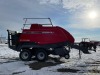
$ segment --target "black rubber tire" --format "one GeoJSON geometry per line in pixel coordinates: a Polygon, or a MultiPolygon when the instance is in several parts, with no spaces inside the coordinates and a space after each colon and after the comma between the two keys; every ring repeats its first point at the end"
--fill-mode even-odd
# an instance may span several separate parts
{"type": "Polygon", "coordinates": [[[32,53],[28,50],[24,50],[20,52],[19,56],[22,61],[31,61],[32,55],[32,53]]]}
{"type": "Polygon", "coordinates": [[[65,59],[69,59],[70,57],[70,55],[68,53],[66,56],[65,54],[65,59]]]}
{"type": "Polygon", "coordinates": [[[48,55],[46,51],[42,49],[38,49],[40,50],[37,50],[35,54],[36,60],[37,60],[42,62],[47,60],[48,59],[48,55]]]}

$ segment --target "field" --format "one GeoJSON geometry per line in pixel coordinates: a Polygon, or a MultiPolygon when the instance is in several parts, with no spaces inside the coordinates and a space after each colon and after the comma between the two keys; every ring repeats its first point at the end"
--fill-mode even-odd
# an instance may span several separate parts
{"type": "Polygon", "coordinates": [[[100,47],[97,48],[97,52],[91,51],[89,52],[92,54],[83,54],[82,52],[81,59],[79,59],[78,50],[72,49],[70,53],[70,59],[66,60],[68,59],[63,58],[59,59],[58,56],[56,56],[50,55],[48,60],[45,62],[38,62],[34,59],[31,60],[33,61],[29,61],[25,62],[20,60],[19,57],[19,52],[14,51],[8,48],[7,45],[0,45],[0,75],[99,75],[100,73],[100,47]]]}

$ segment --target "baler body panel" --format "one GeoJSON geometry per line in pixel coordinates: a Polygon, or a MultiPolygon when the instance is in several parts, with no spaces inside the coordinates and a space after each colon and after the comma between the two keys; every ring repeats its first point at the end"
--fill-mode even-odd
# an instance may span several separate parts
{"type": "Polygon", "coordinates": [[[63,42],[67,41],[71,43],[74,43],[74,39],[72,35],[67,31],[60,27],[56,26],[52,26],[48,27],[37,24],[32,24],[30,28],[31,29],[23,29],[23,31],[20,37],[19,42],[34,42],[40,45],[51,44],[63,42]]]}

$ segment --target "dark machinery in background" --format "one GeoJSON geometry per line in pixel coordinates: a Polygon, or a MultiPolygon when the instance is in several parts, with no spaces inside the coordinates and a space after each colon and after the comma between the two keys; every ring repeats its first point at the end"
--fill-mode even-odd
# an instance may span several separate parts
{"type": "Polygon", "coordinates": [[[80,46],[83,47],[87,48],[89,50],[94,50],[96,53],[96,50],[98,43],[97,41],[93,41],[88,38],[82,38],[82,42],[79,43],[80,46]]]}

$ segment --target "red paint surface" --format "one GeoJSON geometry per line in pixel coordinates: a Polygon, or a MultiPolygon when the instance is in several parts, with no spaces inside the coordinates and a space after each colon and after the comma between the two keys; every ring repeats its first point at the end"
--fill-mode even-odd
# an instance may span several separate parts
{"type": "Polygon", "coordinates": [[[18,41],[23,42],[28,42],[26,41],[30,42],[28,41],[33,42],[35,42],[41,45],[46,44],[50,44],[62,42],[69,41],[70,43],[74,43],[74,39],[72,35],[67,31],[62,28],[57,26],[49,27],[45,27],[41,25],[37,24],[32,24],[30,28],[31,29],[23,29],[23,31],[20,37],[20,40],[18,41]]]}

